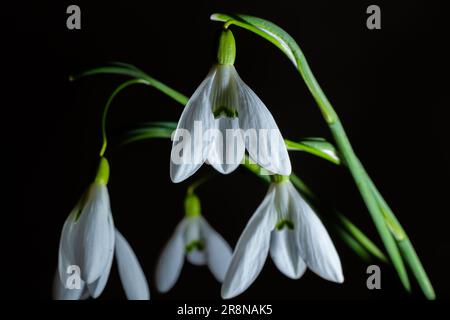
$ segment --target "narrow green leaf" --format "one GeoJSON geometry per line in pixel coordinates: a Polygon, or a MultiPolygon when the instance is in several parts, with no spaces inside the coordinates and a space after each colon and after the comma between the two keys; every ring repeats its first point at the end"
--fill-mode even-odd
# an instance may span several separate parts
{"type": "Polygon", "coordinates": [[[181,104],[185,105],[188,101],[188,97],[175,90],[161,82],[150,76],[144,72],[136,68],[127,67],[123,66],[104,66],[88,70],[81,73],[70,78],[74,81],[83,77],[102,74],[112,74],[128,76],[133,78],[140,79],[146,81],[148,85],[152,86],[170,97],[181,104]]]}
{"type": "Polygon", "coordinates": [[[371,256],[364,246],[363,246],[345,230],[335,225],[335,229],[337,233],[340,237],[348,246],[351,249],[364,261],[368,263],[372,261],[372,257],[371,256]]]}
{"type": "Polygon", "coordinates": [[[130,131],[125,134],[121,141],[120,145],[126,145],[135,142],[148,139],[159,138],[171,138],[172,133],[176,128],[176,123],[170,122],[155,122],[151,123],[148,123],[136,129],[130,131]]]}
{"type": "Polygon", "coordinates": [[[366,235],[355,225],[346,217],[340,213],[337,213],[337,215],[340,220],[347,231],[369,252],[374,256],[384,262],[388,262],[388,260],[384,254],[366,235]]]}
{"type": "Polygon", "coordinates": [[[383,211],[388,222],[391,226],[391,231],[395,235],[402,254],[409,267],[412,271],[422,290],[427,299],[434,300],[436,297],[434,289],[428,276],[409,238],[406,234],[403,228],[393,212],[378,190],[373,182],[367,174],[367,172],[365,172],[371,188],[376,197],[379,204],[383,211]]]}
{"type": "Polygon", "coordinates": [[[307,152],[327,160],[336,164],[340,164],[340,160],[336,150],[333,145],[322,138],[306,138],[298,142],[294,142],[290,140],[286,139],[284,140],[288,150],[302,151],[307,152]]]}
{"type": "Polygon", "coordinates": [[[396,242],[385,220],[383,212],[377,200],[370,187],[364,168],[355,154],[341,123],[338,121],[329,126],[335,139],[340,152],[345,158],[345,162],[350,171],[363,199],[375,225],[393,265],[405,289],[409,292],[411,288],[407,272],[403,260],[396,242]]]}
{"type": "Polygon", "coordinates": [[[436,300],[436,295],[434,289],[428,276],[413,246],[408,237],[403,240],[399,241],[399,245],[400,249],[413,273],[417,280],[422,291],[428,300],[436,300]]]}

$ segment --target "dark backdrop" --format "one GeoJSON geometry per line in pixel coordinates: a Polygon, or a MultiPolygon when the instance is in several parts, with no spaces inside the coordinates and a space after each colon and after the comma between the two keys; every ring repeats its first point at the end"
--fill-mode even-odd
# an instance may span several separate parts
{"type": "MultiPolygon", "coordinates": [[[[447,236],[449,159],[446,109],[448,105],[442,92],[448,80],[440,78],[444,68],[443,42],[449,37],[444,30],[443,10],[438,2],[422,1],[369,2],[307,1],[176,1],[76,2],[82,9],[82,30],[66,29],[66,1],[18,3],[1,11],[8,26],[3,31],[5,80],[2,116],[6,149],[5,184],[4,216],[13,220],[4,224],[8,291],[10,297],[48,299],[57,260],[57,249],[62,224],[94,173],[100,142],[100,115],[107,97],[124,78],[117,76],[97,76],[70,83],[69,75],[113,60],[135,64],[153,76],[187,95],[192,93],[205,76],[214,60],[219,24],[209,21],[210,14],[217,11],[246,13],[271,20],[289,32],[300,44],[319,82],[339,114],[356,151],[409,234],[430,276],[439,297],[449,297],[447,266],[450,248],[447,236]],[[380,5],[382,12],[382,30],[366,29],[366,7],[374,3],[380,5]]],[[[111,177],[109,186],[115,222],[134,248],[149,280],[153,299],[219,299],[220,286],[207,269],[186,264],[177,285],[166,295],[157,294],[154,284],[154,269],[159,252],[183,215],[183,197],[188,183],[172,184],[169,177],[169,157],[171,145],[170,140],[153,140],[110,151],[111,177]]],[[[308,90],[288,60],[272,45],[248,32],[233,27],[237,43],[237,71],[269,107],[285,137],[294,140],[309,136],[331,137],[308,90]]],[[[382,265],[382,291],[369,291],[366,287],[366,265],[334,235],[347,280],[342,286],[330,283],[308,272],[298,281],[289,280],[280,273],[269,260],[258,279],[240,298],[253,299],[366,299],[422,297],[416,284],[411,295],[405,294],[391,266],[382,265]]],[[[266,192],[266,185],[244,170],[240,169],[228,176],[219,176],[199,190],[205,217],[233,245],[266,192]]],[[[325,202],[340,209],[380,243],[366,209],[347,171],[306,154],[291,154],[294,169],[325,202]]],[[[114,137],[136,123],[162,120],[177,121],[182,109],[178,104],[154,89],[136,86],[118,96],[112,107],[108,123],[109,133],[114,137]]],[[[113,268],[110,281],[101,298],[125,298],[116,272],[113,268]]],[[[197,177],[211,170],[203,167],[197,177]]]]}

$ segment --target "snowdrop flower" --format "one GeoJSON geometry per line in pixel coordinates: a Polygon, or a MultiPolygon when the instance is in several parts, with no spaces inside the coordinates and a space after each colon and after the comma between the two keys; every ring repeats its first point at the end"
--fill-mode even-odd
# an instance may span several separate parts
{"type": "Polygon", "coordinates": [[[133,251],[126,240],[114,226],[107,187],[109,172],[109,165],[107,159],[102,157],[96,178],[65,221],[61,235],[58,262],[58,270],[54,285],[54,298],[60,300],[74,300],[85,299],[89,297],[97,298],[102,292],[107,282],[115,253],[120,277],[127,297],[134,300],[149,299],[149,290],[145,276],[133,251]],[[73,277],[72,271],[79,270],[79,279],[73,277]]]}
{"type": "Polygon", "coordinates": [[[208,223],[201,215],[200,210],[200,202],[198,198],[195,194],[188,194],[185,201],[185,206],[186,214],[184,219],[179,223],[170,239],[163,250],[159,259],[156,270],[156,284],[158,291],[165,293],[169,291],[175,284],[178,279],[181,272],[185,256],[189,262],[195,265],[207,265],[217,281],[222,282],[231,259],[232,251],[228,244],[208,223]]]}
{"type": "Polygon", "coordinates": [[[250,159],[272,173],[287,175],[291,174],[291,166],[288,154],[281,134],[271,114],[264,104],[258,97],[240,78],[234,66],[235,54],[235,45],[234,38],[230,30],[226,30],[221,33],[218,54],[218,64],[214,65],[204,81],[200,85],[188,102],[181,115],[177,128],[172,137],[173,143],[171,155],[170,175],[173,182],[180,182],[186,179],[196,172],[205,161],[223,174],[228,174],[237,168],[244,158],[245,149],[247,149],[250,159]]]}
{"type": "Polygon", "coordinates": [[[297,191],[287,177],[273,176],[271,185],[265,198],[248,223],[237,244],[228,270],[223,283],[221,293],[224,299],[235,297],[247,289],[257,277],[266,261],[269,251],[272,259],[278,269],[289,278],[299,279],[308,268],[326,280],[340,283],[344,281],[340,260],[333,244],[324,226],[310,207],[297,191]]]}

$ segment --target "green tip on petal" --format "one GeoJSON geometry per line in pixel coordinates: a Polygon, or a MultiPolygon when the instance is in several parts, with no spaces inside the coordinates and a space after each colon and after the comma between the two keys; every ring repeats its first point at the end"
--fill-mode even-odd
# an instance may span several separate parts
{"type": "Polygon", "coordinates": [[[294,222],[290,220],[282,220],[278,222],[276,226],[276,230],[279,231],[283,230],[286,226],[287,229],[294,230],[294,222]]]}
{"type": "Polygon", "coordinates": [[[186,196],[184,204],[185,206],[185,216],[189,218],[196,217],[201,215],[201,205],[199,197],[192,193],[186,196]]]}
{"type": "Polygon", "coordinates": [[[233,65],[235,61],[236,53],[236,49],[235,40],[233,35],[231,31],[227,29],[228,30],[223,30],[220,36],[219,42],[219,46],[217,55],[218,63],[224,65],[228,64],[229,65],[233,65]]]}
{"type": "Polygon", "coordinates": [[[204,243],[202,241],[198,240],[194,240],[192,241],[186,245],[185,249],[187,253],[190,253],[194,251],[194,250],[203,251],[205,247],[204,243]]]}
{"type": "Polygon", "coordinates": [[[105,157],[101,157],[95,180],[95,183],[105,185],[107,185],[108,181],[109,181],[110,167],[108,162],[106,158],[105,157]]]}

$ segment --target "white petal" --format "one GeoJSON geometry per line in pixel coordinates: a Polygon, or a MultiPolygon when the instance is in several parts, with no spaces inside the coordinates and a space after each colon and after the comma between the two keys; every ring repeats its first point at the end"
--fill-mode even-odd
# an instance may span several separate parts
{"type": "Polygon", "coordinates": [[[289,175],[291,172],[291,165],[288,153],[281,134],[275,121],[270,112],[259,98],[239,77],[235,70],[238,83],[240,97],[238,106],[239,122],[241,129],[245,130],[246,145],[250,158],[264,168],[273,173],[284,175],[289,175]]]}
{"type": "Polygon", "coordinates": [[[202,250],[195,249],[190,252],[188,252],[186,256],[188,261],[192,264],[198,266],[202,266],[206,264],[206,257],[205,252],[206,251],[202,250]]]}
{"type": "Polygon", "coordinates": [[[292,201],[291,210],[295,211],[296,217],[298,218],[299,232],[299,244],[303,259],[309,268],[318,275],[327,280],[342,283],[344,280],[342,269],[339,257],[331,239],[321,221],[306,202],[300,195],[295,188],[290,182],[286,182],[289,186],[292,201]]]}
{"type": "Polygon", "coordinates": [[[86,289],[85,284],[82,280],[80,289],[69,289],[65,288],[59,277],[59,273],[57,271],[55,274],[53,285],[53,290],[52,294],[54,300],[84,300],[88,298],[89,294],[87,290],[86,289]]]}
{"type": "Polygon", "coordinates": [[[211,227],[202,216],[200,222],[203,236],[205,240],[205,246],[207,263],[211,271],[215,277],[219,282],[223,282],[231,260],[232,254],[232,249],[222,236],[211,227]]]}
{"type": "Polygon", "coordinates": [[[120,278],[127,297],[130,300],[150,300],[150,294],[149,289],[145,275],[134,252],[126,240],[116,228],[115,240],[116,238],[115,249],[117,262],[120,278]]]}
{"type": "Polygon", "coordinates": [[[58,257],[58,270],[59,276],[62,282],[65,283],[68,275],[67,272],[69,265],[76,265],[74,250],[75,245],[73,240],[74,236],[75,220],[78,215],[83,208],[81,207],[84,205],[85,199],[88,195],[92,187],[89,187],[78,202],[69,215],[66,219],[63,226],[60,239],[58,257]]]}
{"type": "Polygon", "coordinates": [[[108,259],[113,249],[110,242],[110,233],[109,220],[111,213],[108,192],[106,186],[96,184],[92,184],[80,202],[71,213],[64,224],[60,242],[59,259],[59,271],[61,279],[65,279],[67,276],[66,272],[69,265],[77,265],[81,270],[81,277],[86,283],[91,283],[97,280],[103,273],[108,264],[108,259]]]}
{"type": "Polygon", "coordinates": [[[77,231],[74,235],[75,244],[75,256],[79,263],[81,270],[82,279],[89,284],[97,280],[105,271],[108,266],[111,254],[114,249],[113,242],[110,237],[114,237],[113,228],[111,228],[111,212],[108,192],[106,186],[94,184],[92,188],[92,193],[81,214],[79,220],[75,223],[77,231]]]}
{"type": "Polygon", "coordinates": [[[156,270],[156,286],[159,292],[165,293],[170,290],[176,282],[180,274],[183,265],[185,252],[184,231],[186,223],[186,220],[183,219],[177,227],[174,233],[164,248],[160,257],[159,258],[156,270]]]}
{"type": "Polygon", "coordinates": [[[294,279],[299,279],[304,273],[306,269],[306,265],[301,256],[298,243],[298,237],[296,233],[299,229],[290,230],[286,228],[280,230],[273,230],[271,237],[270,251],[272,259],[279,270],[288,277],[294,279]]]}
{"type": "Polygon", "coordinates": [[[270,237],[270,233],[275,225],[275,218],[273,208],[274,189],[270,188],[268,193],[265,198],[252,217],[243,232],[237,244],[222,286],[221,294],[224,299],[228,299],[237,296],[248,288],[253,282],[259,274],[266,260],[269,251],[270,237]]]}
{"type": "MultiPolygon", "coordinates": [[[[102,275],[95,281],[87,284],[87,286],[91,296],[94,298],[96,298],[100,296],[106,286],[109,276],[111,269],[114,256],[114,252],[112,249],[109,253],[107,266],[104,271],[102,275]]],[[[109,246],[114,249],[116,239],[114,230],[115,229],[112,216],[111,214],[108,220],[109,234],[109,246]]]]}
{"type": "Polygon", "coordinates": [[[245,153],[245,147],[241,132],[239,128],[239,123],[237,118],[230,118],[222,117],[215,120],[218,131],[216,131],[216,135],[213,140],[214,141],[207,158],[209,164],[210,164],[218,171],[223,174],[228,174],[234,171],[241,163],[245,153]]]}
{"type": "Polygon", "coordinates": [[[213,68],[205,79],[194,93],[188,102],[183,111],[172,139],[173,140],[171,156],[170,175],[173,182],[180,182],[188,178],[198,170],[206,159],[211,144],[210,129],[214,127],[214,118],[211,109],[211,99],[210,94],[212,84],[216,70],[213,68]],[[189,133],[190,139],[184,140],[186,131],[189,133]],[[184,150],[182,156],[180,150],[184,150]],[[194,123],[197,122],[197,127],[194,123]]]}

